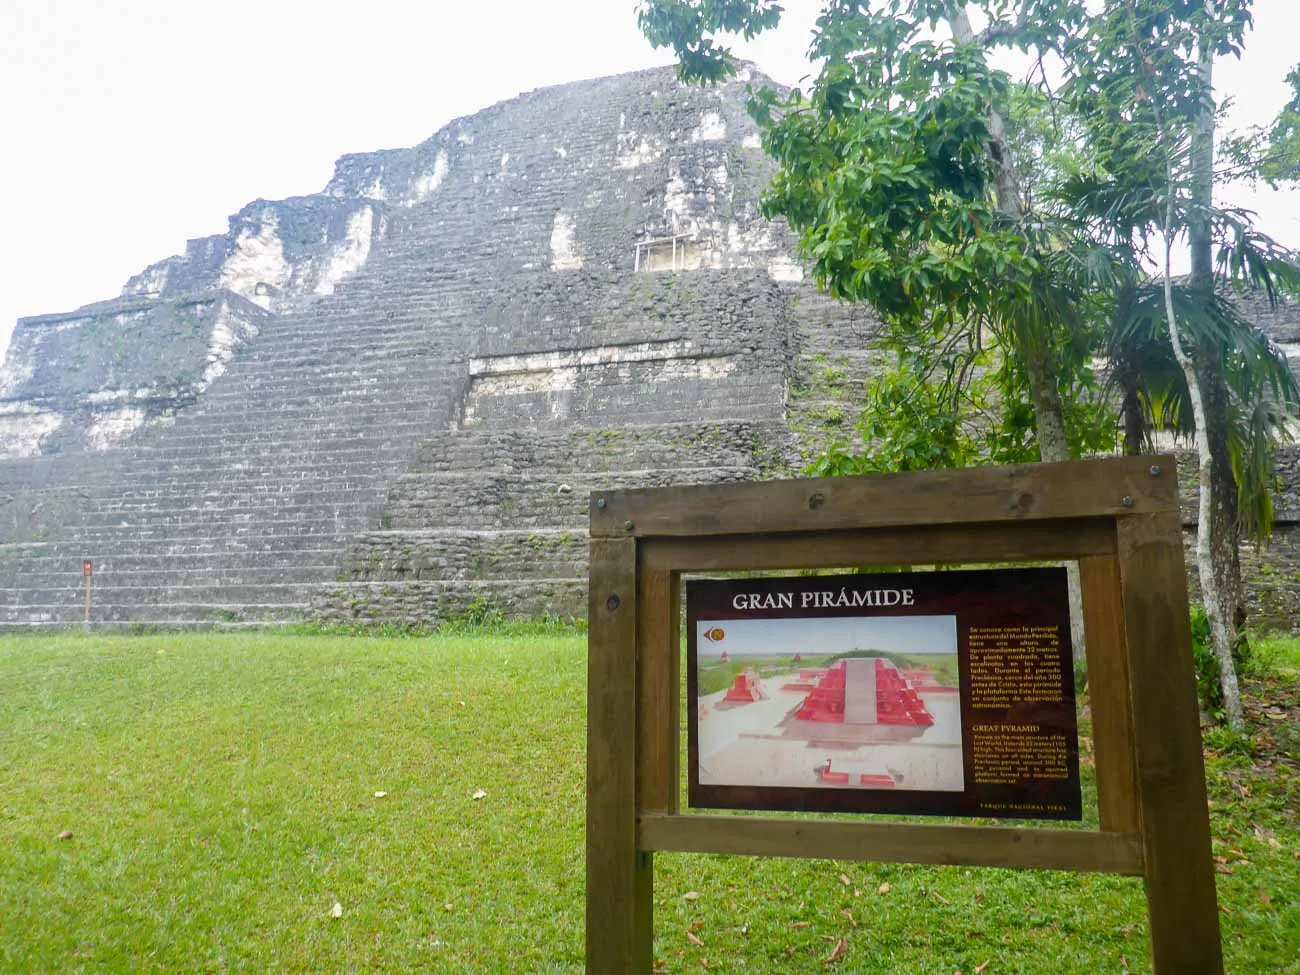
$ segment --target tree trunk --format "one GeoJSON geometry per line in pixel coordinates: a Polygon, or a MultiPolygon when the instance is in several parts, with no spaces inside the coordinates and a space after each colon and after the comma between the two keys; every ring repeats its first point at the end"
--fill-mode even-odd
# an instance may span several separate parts
{"type": "Polygon", "coordinates": [[[1119,381],[1123,394],[1120,407],[1123,427],[1123,455],[1128,456],[1140,456],[1144,451],[1146,444],[1146,423],[1137,386],[1126,377],[1119,381]]]}
{"type": "MultiPolygon", "coordinates": [[[[1029,343],[1020,350],[1025,362],[1027,379],[1034,408],[1036,435],[1042,462],[1057,462],[1071,459],[1070,449],[1065,429],[1057,369],[1049,347],[1040,343],[1029,343]]],[[[1066,561],[1072,653],[1075,671],[1081,675],[1086,673],[1086,642],[1080,572],[1078,561],[1066,561]]]]}
{"type": "Polygon", "coordinates": [[[1035,430],[1040,452],[1040,458],[1044,463],[1070,460],[1070,450],[1063,419],[1063,409],[1056,366],[1049,348],[1035,347],[1021,349],[1035,415],[1035,430]]]}
{"type": "MultiPolygon", "coordinates": [[[[1222,375],[1220,350],[1213,344],[1194,349],[1185,348],[1178,333],[1172,301],[1172,283],[1169,276],[1170,220],[1167,228],[1165,283],[1167,316],[1175,354],[1187,379],[1195,416],[1200,495],[1197,534],[1198,573],[1219,667],[1225,708],[1231,727],[1240,728],[1243,722],[1233,653],[1237,616],[1242,606],[1238,544],[1237,490],[1227,449],[1228,412],[1227,391],[1222,375]]],[[[1198,73],[1204,99],[1191,138],[1191,191],[1193,206],[1187,223],[1191,262],[1190,288],[1207,306],[1213,297],[1212,241],[1207,212],[1213,201],[1214,105],[1212,100],[1213,50],[1209,39],[1203,36],[1198,48],[1198,73]]]]}
{"type": "MultiPolygon", "coordinates": [[[[1113,338],[1109,350],[1111,373],[1110,382],[1120,393],[1120,415],[1122,431],[1122,448],[1124,456],[1139,456],[1144,453],[1148,445],[1148,427],[1146,414],[1141,397],[1141,373],[1138,354],[1123,342],[1113,338]]],[[[1130,305],[1134,297],[1135,287],[1126,284],[1121,292],[1118,304],[1122,307],[1130,305]]]]}
{"type": "MultiPolygon", "coordinates": [[[[1205,402],[1193,360],[1182,342],[1173,303],[1171,273],[1172,229],[1166,229],[1165,292],[1166,315],[1174,354],[1182,369],[1187,382],[1195,419],[1195,436],[1198,459],[1198,479],[1199,497],[1196,560],[1202,597],[1209,620],[1214,651],[1219,664],[1224,706],[1229,725],[1240,730],[1244,724],[1238,684],[1232,654],[1232,643],[1212,559],[1211,528],[1213,521],[1213,487],[1211,475],[1212,460],[1205,420],[1205,402]]],[[[1169,205],[1172,210],[1172,186],[1169,205]]]]}
{"type": "Polygon", "coordinates": [[[1213,505],[1211,529],[1211,551],[1215,576],[1219,583],[1225,618],[1234,647],[1240,641],[1246,615],[1239,554],[1241,531],[1238,507],[1239,489],[1233,472],[1228,442],[1229,418],[1229,393],[1222,374],[1220,349],[1200,344],[1195,355],[1196,367],[1206,405],[1206,419],[1211,457],[1211,480],[1213,492],[1213,505]]]}
{"type": "MultiPolygon", "coordinates": [[[[1018,329],[1020,346],[1017,350],[1023,360],[1035,417],[1035,430],[1042,462],[1055,462],[1070,460],[1070,450],[1065,428],[1058,373],[1047,336],[1025,336],[1026,329],[1018,329]]],[[[1022,194],[1010,167],[1005,148],[1007,141],[1004,121],[996,110],[989,110],[989,151],[997,164],[995,172],[997,203],[1002,213],[1015,223],[1022,219],[1022,194]]],[[[1072,648],[1076,671],[1082,672],[1086,654],[1081,587],[1078,562],[1066,562],[1068,581],[1072,648]]],[[[955,40],[962,44],[972,44],[977,41],[964,3],[955,2],[950,5],[948,18],[955,40]]]]}

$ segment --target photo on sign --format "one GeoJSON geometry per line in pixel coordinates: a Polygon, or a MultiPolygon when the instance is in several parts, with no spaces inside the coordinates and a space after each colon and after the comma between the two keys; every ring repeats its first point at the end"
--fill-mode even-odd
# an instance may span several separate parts
{"type": "Polygon", "coordinates": [[[695,718],[699,785],[842,790],[898,790],[960,793],[966,788],[963,761],[957,618],[954,614],[743,619],[695,620],[695,718]]]}

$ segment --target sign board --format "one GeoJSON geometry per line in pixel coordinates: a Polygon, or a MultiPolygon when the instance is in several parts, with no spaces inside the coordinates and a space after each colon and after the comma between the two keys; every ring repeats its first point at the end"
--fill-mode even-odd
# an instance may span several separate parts
{"type": "Polygon", "coordinates": [[[1000,468],[598,492],[591,496],[587,736],[587,972],[649,975],[654,965],[654,853],[661,851],[1106,872],[1143,878],[1155,975],[1222,975],[1222,958],[1196,695],[1174,458],[1130,457],[1000,468]],[[1085,636],[1096,797],[1082,802],[1063,577],[1062,562],[1078,565],[1085,636]],[[1035,820],[1077,818],[1094,813],[1098,828],[1054,828],[1035,820]],[[724,812],[732,808],[803,810],[782,818],[724,812]],[[823,815],[823,811],[899,814],[896,821],[823,815]],[[955,813],[959,822],[914,822],[910,814],[955,813]],[[966,816],[1018,819],[1005,825],[970,824],[966,816]],[[952,571],[899,573],[896,567],[936,565],[952,571]],[[680,767],[682,723],[689,733],[686,774],[680,767]]]}
{"type": "Polygon", "coordinates": [[[690,581],[686,590],[690,805],[695,807],[946,815],[1080,820],[1081,800],[1066,571],[1039,568],[690,581]]]}

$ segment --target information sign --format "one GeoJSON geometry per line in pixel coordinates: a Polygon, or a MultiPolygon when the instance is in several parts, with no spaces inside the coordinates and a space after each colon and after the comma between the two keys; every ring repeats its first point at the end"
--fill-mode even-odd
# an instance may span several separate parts
{"type": "Polygon", "coordinates": [[[1081,799],[1066,572],[1062,569],[1012,569],[691,581],[687,585],[689,777],[689,800],[696,807],[870,812],[1045,819],[1081,819],[1081,799]]]}
{"type": "Polygon", "coordinates": [[[587,728],[586,971],[648,974],[655,969],[655,856],[663,852],[1106,872],[1143,878],[1155,975],[1223,975],[1222,954],[1193,665],[1178,488],[1173,457],[1124,457],[1010,467],[594,492],[591,498],[587,728]],[[1082,807],[1066,574],[1067,564],[1076,563],[1091,711],[1088,828],[977,821],[986,817],[1080,820],[1082,807]],[[706,808],[806,811],[797,817],[704,812],[706,808]],[[914,822],[913,815],[956,815],[957,822],[914,822]],[[885,813],[881,818],[823,814],[842,812],[885,813]]]}

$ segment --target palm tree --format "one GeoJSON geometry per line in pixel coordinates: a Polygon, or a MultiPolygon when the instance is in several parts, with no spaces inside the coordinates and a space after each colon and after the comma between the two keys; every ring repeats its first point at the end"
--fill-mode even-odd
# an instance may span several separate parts
{"type": "MultiPolygon", "coordinates": [[[[1181,280],[1172,289],[1179,325],[1196,348],[1212,350],[1216,360],[1205,372],[1222,383],[1224,427],[1211,429],[1210,436],[1221,444],[1228,459],[1230,482],[1214,485],[1228,501],[1226,531],[1231,539],[1231,565],[1224,566],[1226,613],[1239,628],[1244,619],[1236,542],[1244,537],[1262,543],[1272,530],[1276,443],[1291,440],[1291,426],[1300,416],[1300,386],[1289,368],[1286,357],[1247,316],[1242,305],[1220,291],[1208,296],[1181,280]]],[[[1155,280],[1133,281],[1120,291],[1106,340],[1112,379],[1120,404],[1125,454],[1148,451],[1155,432],[1167,432],[1185,443],[1194,434],[1192,411],[1185,375],[1171,353],[1161,284],[1155,280]]],[[[1274,306],[1280,299],[1276,291],[1264,291],[1265,298],[1274,306]]]]}

